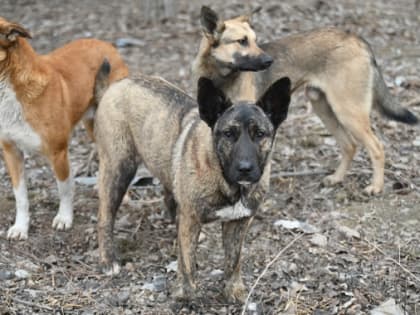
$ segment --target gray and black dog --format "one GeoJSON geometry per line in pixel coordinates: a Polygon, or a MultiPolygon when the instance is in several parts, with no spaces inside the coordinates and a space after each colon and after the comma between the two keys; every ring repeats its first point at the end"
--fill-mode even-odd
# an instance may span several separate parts
{"type": "MultiPolygon", "coordinates": [[[[270,160],[277,128],[287,115],[290,98],[290,79],[283,78],[273,83],[256,103],[241,102],[233,104],[209,79],[200,78],[198,84],[198,107],[194,100],[176,87],[161,79],[141,76],[135,79],[124,79],[111,85],[103,95],[96,114],[95,131],[100,163],[99,172],[99,197],[98,238],[101,264],[112,273],[117,273],[119,268],[113,247],[113,228],[116,212],[139,163],[143,162],[153,175],[160,179],[166,193],[165,200],[171,211],[177,210],[178,269],[176,286],[173,295],[178,299],[192,299],[197,291],[194,279],[196,270],[195,251],[202,223],[218,220],[222,221],[223,243],[225,254],[225,294],[230,302],[243,301],[246,293],[240,274],[240,258],[242,245],[247,229],[269,186],[270,160]]],[[[97,75],[97,93],[102,94],[102,88],[106,87],[106,71],[97,75]]]]}

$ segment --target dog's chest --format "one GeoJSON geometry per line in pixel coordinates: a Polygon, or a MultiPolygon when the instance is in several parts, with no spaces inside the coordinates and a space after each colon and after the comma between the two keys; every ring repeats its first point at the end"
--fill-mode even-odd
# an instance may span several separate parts
{"type": "Polygon", "coordinates": [[[41,145],[41,138],[25,120],[23,113],[22,105],[20,103],[17,99],[14,91],[8,82],[0,81],[0,139],[13,142],[18,146],[18,148],[24,151],[36,151],[40,149],[41,145]]]}

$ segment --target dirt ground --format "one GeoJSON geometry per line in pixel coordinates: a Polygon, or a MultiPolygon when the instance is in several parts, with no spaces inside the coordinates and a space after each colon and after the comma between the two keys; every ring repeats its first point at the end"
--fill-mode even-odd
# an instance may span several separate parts
{"type": "MultiPolygon", "coordinates": [[[[83,183],[76,187],[74,227],[69,231],[57,232],[50,227],[58,207],[57,188],[49,166],[41,157],[27,157],[26,165],[32,216],[28,242],[9,242],[6,238],[7,230],[14,222],[14,197],[4,163],[0,161],[0,314],[241,314],[359,314],[367,314],[383,303],[395,304],[393,311],[374,314],[420,314],[420,129],[388,121],[374,113],[372,117],[375,131],[384,143],[386,155],[385,192],[377,197],[366,197],[361,193],[371,176],[371,166],[365,151],[359,152],[344,183],[330,189],[321,184],[324,174],[333,170],[339,158],[338,146],[313,113],[309,112],[305,98],[299,93],[293,100],[290,117],[280,128],[274,159],[271,192],[249,231],[243,251],[243,277],[249,289],[261,277],[252,292],[247,307],[226,304],[222,297],[223,259],[219,223],[206,225],[201,236],[198,253],[198,279],[203,299],[187,305],[176,304],[170,294],[175,277],[174,266],[176,259],[175,226],[165,219],[161,189],[153,183],[133,186],[130,191],[132,201],[122,206],[117,218],[116,237],[123,267],[121,275],[111,278],[99,273],[96,232],[97,190],[91,185],[86,185],[86,179],[96,175],[97,162],[87,163],[93,147],[81,126],[76,129],[70,151],[73,172],[83,183]]],[[[420,116],[420,11],[415,9],[414,0],[388,1],[359,0],[339,1],[282,1],[272,0],[247,2],[237,0],[204,2],[179,0],[178,15],[171,19],[147,22],[139,1],[65,1],[1,0],[0,15],[23,24],[33,33],[32,44],[39,53],[45,53],[75,38],[93,37],[121,44],[134,39],[134,45],[119,48],[133,73],[160,75],[192,94],[194,89],[190,71],[191,62],[197,51],[200,38],[199,11],[202,4],[210,5],[225,17],[231,17],[261,5],[263,10],[252,19],[261,43],[293,33],[330,24],[360,34],[371,43],[390,89],[404,105],[420,116]]]]}

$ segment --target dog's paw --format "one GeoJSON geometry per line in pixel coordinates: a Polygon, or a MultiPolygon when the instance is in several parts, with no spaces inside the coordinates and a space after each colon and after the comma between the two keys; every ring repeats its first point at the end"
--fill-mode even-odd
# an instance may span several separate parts
{"type": "Polygon", "coordinates": [[[118,262],[114,262],[110,264],[103,264],[103,266],[101,268],[102,273],[103,273],[108,276],[115,276],[119,274],[121,270],[121,267],[119,263],[118,262]]]}
{"type": "Polygon", "coordinates": [[[7,239],[12,240],[27,240],[28,236],[28,226],[27,226],[15,224],[10,228],[9,229],[7,235],[7,239]]]}
{"type": "Polygon", "coordinates": [[[382,187],[376,186],[372,184],[371,184],[364,189],[364,193],[369,196],[376,195],[380,194],[382,191],[382,187]]]}
{"type": "Polygon", "coordinates": [[[242,304],[245,302],[247,295],[247,290],[242,281],[238,281],[232,282],[234,281],[228,281],[225,286],[224,292],[226,300],[230,303],[238,303],[242,304]]]}
{"type": "Polygon", "coordinates": [[[72,225],[73,217],[72,215],[65,215],[58,213],[55,217],[52,224],[52,227],[57,230],[65,230],[70,229],[72,225]]]}
{"type": "Polygon", "coordinates": [[[323,180],[323,185],[327,187],[333,186],[341,182],[342,182],[342,178],[336,175],[336,174],[326,176],[323,180]]]}
{"type": "Polygon", "coordinates": [[[172,296],[175,300],[183,302],[187,301],[191,301],[195,299],[197,296],[197,290],[195,286],[193,287],[195,288],[185,285],[183,285],[179,283],[177,283],[172,292],[172,296]]]}

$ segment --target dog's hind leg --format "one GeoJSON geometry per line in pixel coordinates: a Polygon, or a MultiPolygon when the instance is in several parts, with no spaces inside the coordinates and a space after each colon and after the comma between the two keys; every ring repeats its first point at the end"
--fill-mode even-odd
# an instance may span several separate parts
{"type": "Polygon", "coordinates": [[[164,196],[164,200],[166,207],[167,213],[172,223],[175,223],[176,219],[176,214],[177,204],[173,194],[170,190],[165,187],[163,192],[164,196]]]}
{"type": "Polygon", "coordinates": [[[335,114],[332,110],[324,93],[319,89],[311,87],[306,87],[306,96],[309,98],[315,112],[321,120],[327,129],[334,137],[340,146],[342,157],[339,165],[334,173],[325,177],[323,181],[324,185],[330,186],[341,182],[344,178],[347,171],[356,152],[356,145],[355,141],[349,133],[344,128],[338,120],[335,114]]]}
{"type": "Polygon", "coordinates": [[[228,301],[233,303],[240,302],[244,302],[246,295],[246,290],[241,277],[241,264],[240,264],[242,245],[249,226],[252,221],[252,217],[222,223],[223,245],[225,254],[224,275],[226,281],[225,286],[225,295],[228,301]]]}
{"type": "Polygon", "coordinates": [[[116,214],[119,207],[129,185],[135,174],[137,169],[137,165],[135,157],[129,155],[119,156],[119,152],[113,152],[112,158],[100,153],[99,176],[99,194],[98,231],[98,238],[100,262],[105,273],[110,275],[119,273],[120,267],[116,259],[113,238],[113,231],[116,214]]]}
{"type": "MultiPolygon", "coordinates": [[[[86,173],[91,176],[94,172],[92,166],[95,161],[97,161],[98,157],[97,150],[95,145],[91,144],[92,149],[89,155],[88,160],[86,164],[86,173]]],[[[95,142],[94,125],[94,119],[92,118],[84,118],[83,121],[84,126],[89,137],[89,139],[95,142]]]]}
{"type": "Polygon", "coordinates": [[[83,118],[83,123],[87,133],[88,133],[89,138],[93,141],[95,141],[94,128],[94,119],[92,118],[85,118],[84,120],[83,118]]]}
{"type": "Polygon", "coordinates": [[[380,193],[383,189],[384,183],[384,165],[385,161],[383,145],[374,134],[370,126],[370,118],[366,115],[359,115],[358,117],[356,116],[353,122],[347,124],[347,121],[343,122],[345,126],[354,137],[356,139],[367,149],[369,156],[372,162],[373,170],[373,176],[372,181],[364,190],[366,194],[371,195],[380,193]]]}
{"type": "Polygon", "coordinates": [[[345,92],[338,89],[331,90],[328,96],[332,108],[338,120],[345,130],[352,136],[354,140],[362,144],[367,150],[373,166],[373,178],[371,184],[367,186],[364,190],[368,195],[377,194],[382,191],[384,183],[384,152],[382,144],[374,134],[371,128],[369,114],[372,102],[370,93],[358,93],[361,88],[357,89],[357,85],[351,89],[353,93],[344,98],[345,92]]]}
{"type": "Polygon", "coordinates": [[[14,225],[8,230],[7,237],[9,239],[25,240],[28,236],[29,223],[30,219],[29,209],[29,205],[24,168],[24,155],[14,144],[7,142],[2,142],[3,153],[7,168],[12,181],[13,190],[16,202],[16,216],[14,225]]]}

